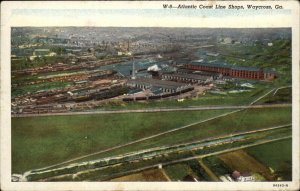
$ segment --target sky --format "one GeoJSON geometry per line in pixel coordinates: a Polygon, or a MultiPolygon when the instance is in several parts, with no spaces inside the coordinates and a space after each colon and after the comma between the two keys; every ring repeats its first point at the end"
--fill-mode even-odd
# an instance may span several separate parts
{"type": "MultiPolygon", "coordinates": [[[[223,10],[213,9],[163,9],[163,3],[153,2],[150,4],[142,4],[138,2],[134,2],[124,5],[114,2],[101,4],[84,4],[84,6],[75,3],[74,6],[62,6],[51,4],[47,6],[40,4],[34,6],[20,7],[21,8],[12,7],[10,21],[11,25],[16,26],[93,26],[144,27],[150,27],[154,26],[159,27],[230,27],[234,28],[243,27],[288,27],[292,26],[292,12],[289,8],[279,9],[274,8],[270,10],[266,9],[258,10],[247,9],[244,3],[245,10],[233,10],[227,9],[223,10]]],[[[201,4],[201,2],[194,2],[195,6],[201,4]]],[[[173,4],[178,4],[178,1],[173,4]]]]}

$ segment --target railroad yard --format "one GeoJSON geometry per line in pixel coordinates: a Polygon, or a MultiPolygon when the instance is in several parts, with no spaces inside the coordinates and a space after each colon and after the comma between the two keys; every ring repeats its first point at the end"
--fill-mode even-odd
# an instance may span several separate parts
{"type": "Polygon", "coordinates": [[[12,29],[11,72],[11,97],[12,181],[189,181],[194,182],[213,181],[236,182],[271,181],[290,181],[292,173],[292,105],[291,62],[291,38],[289,29],[265,29],[261,31],[242,29],[227,29],[220,33],[214,29],[190,29],[168,28],[149,29],[141,28],[84,28],[52,27],[48,28],[28,27],[17,27],[12,29]],[[283,157],[275,153],[273,148],[286,150],[283,157]],[[272,58],[268,55],[279,55],[272,58]]]}

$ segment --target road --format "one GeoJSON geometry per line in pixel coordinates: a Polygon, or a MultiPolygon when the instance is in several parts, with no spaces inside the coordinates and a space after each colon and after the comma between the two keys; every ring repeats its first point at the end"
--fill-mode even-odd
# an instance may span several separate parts
{"type": "Polygon", "coordinates": [[[280,87],[278,88],[274,91],[273,96],[279,91],[277,90],[279,90],[287,88],[291,88],[293,86],[282,86],[284,87],[280,87]]]}
{"type": "Polygon", "coordinates": [[[160,169],[161,172],[168,181],[172,181],[165,171],[164,169],[160,169]]]}
{"type": "Polygon", "coordinates": [[[253,105],[254,104],[265,97],[269,94],[275,90],[275,88],[272,89],[265,94],[255,100],[250,103],[250,105],[253,105]]]}
{"type": "Polygon", "coordinates": [[[200,165],[210,177],[213,181],[219,181],[219,178],[215,175],[213,171],[210,170],[212,169],[210,169],[206,166],[207,165],[203,163],[202,158],[201,158],[199,159],[198,160],[198,161],[200,165]]]}
{"type": "MultiPolygon", "coordinates": [[[[144,113],[161,112],[182,111],[193,111],[210,110],[214,110],[235,109],[241,109],[262,108],[268,108],[287,107],[291,107],[291,104],[274,104],[256,105],[252,105],[258,101],[258,99],[254,101],[249,105],[231,106],[209,106],[205,107],[201,106],[194,107],[176,108],[157,108],[143,109],[123,110],[101,110],[93,111],[81,112],[55,113],[35,114],[16,114],[11,116],[14,117],[28,117],[49,116],[59,116],[76,115],[80,115],[101,114],[108,114],[129,113],[144,113]]],[[[267,93],[269,94],[271,91],[267,93]]]]}

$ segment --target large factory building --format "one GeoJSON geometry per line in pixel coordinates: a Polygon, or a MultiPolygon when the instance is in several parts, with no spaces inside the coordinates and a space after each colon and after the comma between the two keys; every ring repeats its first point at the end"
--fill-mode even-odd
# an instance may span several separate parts
{"type": "Polygon", "coordinates": [[[213,81],[213,77],[211,76],[206,76],[194,74],[185,74],[175,73],[171,73],[169,74],[162,74],[162,79],[167,80],[182,82],[191,83],[203,84],[207,84],[213,81]]]}
{"type": "Polygon", "coordinates": [[[271,70],[265,70],[255,67],[250,67],[238,66],[220,62],[211,62],[209,63],[201,61],[193,61],[189,64],[185,64],[184,68],[189,69],[203,71],[211,72],[215,72],[223,74],[224,76],[228,76],[240,78],[244,78],[260,80],[271,80],[275,78],[276,78],[276,72],[271,70]]]}
{"type": "Polygon", "coordinates": [[[189,84],[187,84],[170,81],[154,79],[144,78],[137,78],[139,79],[134,79],[128,80],[127,85],[127,86],[131,87],[136,88],[146,89],[157,88],[161,89],[163,93],[172,93],[184,91],[193,87],[189,84]]]}

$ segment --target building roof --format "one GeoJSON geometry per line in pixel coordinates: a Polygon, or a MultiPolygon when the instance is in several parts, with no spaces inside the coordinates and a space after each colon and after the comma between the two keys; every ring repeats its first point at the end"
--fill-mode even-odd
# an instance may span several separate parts
{"type": "Polygon", "coordinates": [[[195,65],[199,65],[212,67],[227,68],[236,70],[253,71],[259,71],[260,69],[256,67],[250,66],[242,66],[230,64],[223,62],[219,61],[207,62],[200,61],[202,62],[196,61],[192,61],[191,64],[195,65]]]}
{"type": "Polygon", "coordinates": [[[76,85],[77,84],[87,83],[89,81],[85,80],[80,80],[82,81],[75,81],[76,85]]]}
{"type": "Polygon", "coordinates": [[[197,71],[190,69],[182,68],[178,68],[177,73],[184,74],[194,74],[198,75],[211,76],[217,76],[221,74],[215,72],[201,71],[197,71]]]}
{"type": "Polygon", "coordinates": [[[200,61],[192,61],[191,64],[198,65],[206,66],[215,67],[226,68],[230,68],[233,66],[231,65],[223,62],[217,61],[210,62],[200,61]]]}
{"type": "Polygon", "coordinates": [[[232,65],[231,69],[239,70],[250,71],[260,71],[260,69],[256,67],[251,67],[253,66],[249,67],[251,66],[247,67],[249,66],[245,67],[247,66],[242,66],[232,65]]]}
{"type": "Polygon", "coordinates": [[[41,51],[39,52],[46,51],[50,51],[50,49],[36,49],[33,51],[41,51]]]}
{"type": "Polygon", "coordinates": [[[205,80],[209,78],[210,78],[210,76],[206,76],[194,74],[186,74],[175,73],[171,74],[163,74],[163,75],[175,77],[184,78],[190,79],[201,80],[205,80]]]}
{"type": "Polygon", "coordinates": [[[235,170],[232,174],[232,177],[235,179],[239,178],[241,176],[240,172],[235,170]]]}
{"type": "Polygon", "coordinates": [[[154,95],[157,95],[163,93],[162,89],[158,87],[153,87],[152,86],[151,91],[154,95]]]}
{"type": "Polygon", "coordinates": [[[168,89],[175,89],[186,86],[188,85],[184,83],[180,83],[172,81],[160,80],[156,79],[142,78],[137,78],[139,79],[130,80],[129,79],[127,83],[142,84],[149,86],[156,87],[160,87],[168,89]]]}
{"type": "Polygon", "coordinates": [[[138,77],[151,77],[149,76],[153,77],[152,76],[150,73],[146,72],[142,71],[144,72],[139,72],[135,74],[137,78],[138,77]]]}
{"type": "Polygon", "coordinates": [[[194,70],[183,68],[178,68],[177,71],[179,73],[193,73],[194,71],[194,70]]]}
{"type": "Polygon", "coordinates": [[[197,71],[193,70],[193,74],[201,75],[210,76],[217,76],[221,74],[219,73],[213,72],[201,71],[197,71]]]}

